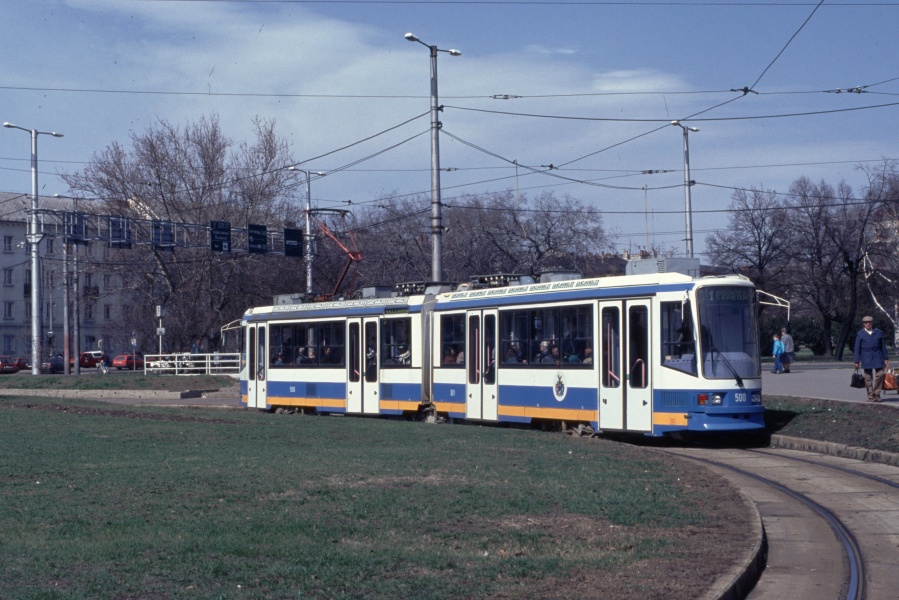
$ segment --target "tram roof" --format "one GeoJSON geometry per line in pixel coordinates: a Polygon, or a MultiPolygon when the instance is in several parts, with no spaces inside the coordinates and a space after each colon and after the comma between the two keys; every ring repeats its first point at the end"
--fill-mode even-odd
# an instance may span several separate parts
{"type": "Polygon", "coordinates": [[[746,277],[735,275],[694,278],[680,273],[653,273],[650,274],[631,275],[537,283],[526,285],[458,291],[441,294],[437,297],[438,308],[448,309],[456,305],[490,302],[502,302],[502,298],[509,298],[508,303],[527,301],[550,301],[599,297],[634,296],[670,291],[682,291],[709,285],[732,285],[749,286],[753,285],[746,277]]]}
{"type": "Polygon", "coordinates": [[[249,308],[245,313],[243,319],[247,321],[264,320],[272,318],[285,319],[319,317],[377,315],[395,313],[415,313],[420,312],[424,296],[401,296],[403,297],[373,298],[269,306],[249,308]]]}

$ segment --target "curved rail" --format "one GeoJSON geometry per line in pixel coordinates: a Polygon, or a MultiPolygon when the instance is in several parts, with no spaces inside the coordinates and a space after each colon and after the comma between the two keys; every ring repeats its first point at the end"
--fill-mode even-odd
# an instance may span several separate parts
{"type": "MultiPolygon", "coordinates": [[[[842,545],[845,558],[849,567],[849,580],[845,599],[850,600],[862,600],[865,596],[865,563],[858,543],[851,531],[844,525],[840,519],[825,507],[806,496],[774,481],[739,468],[712,460],[684,455],[660,450],[667,454],[717,466],[751,478],[780,491],[804,504],[824,519],[828,524],[842,545]]],[[[852,471],[847,471],[853,474],[859,474],[852,471]]]]}
{"type": "Polygon", "coordinates": [[[781,455],[754,449],[743,449],[746,451],[784,459],[807,463],[840,471],[852,475],[870,480],[894,488],[899,489],[899,483],[874,475],[848,468],[806,458],[781,455]]]}

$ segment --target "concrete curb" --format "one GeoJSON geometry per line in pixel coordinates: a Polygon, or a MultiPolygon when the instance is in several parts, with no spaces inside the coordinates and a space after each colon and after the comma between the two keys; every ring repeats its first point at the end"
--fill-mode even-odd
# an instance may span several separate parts
{"type": "Polygon", "coordinates": [[[724,575],[718,578],[698,600],[743,600],[754,587],[766,566],[768,551],[768,543],[761,516],[756,506],[743,492],[738,490],[743,503],[747,511],[754,513],[755,517],[752,521],[752,536],[753,544],[746,552],[743,558],[724,575]]]}
{"type": "Polygon", "coordinates": [[[813,452],[870,462],[882,463],[894,466],[899,466],[899,453],[876,450],[842,444],[774,434],[770,439],[770,446],[772,447],[805,451],[813,452]]]}

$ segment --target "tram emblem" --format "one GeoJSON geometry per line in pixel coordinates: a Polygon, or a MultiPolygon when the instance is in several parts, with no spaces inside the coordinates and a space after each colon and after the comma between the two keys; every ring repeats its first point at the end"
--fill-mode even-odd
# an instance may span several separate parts
{"type": "Polygon", "coordinates": [[[558,401],[562,401],[565,396],[567,391],[567,387],[564,382],[562,374],[557,374],[557,380],[553,387],[553,391],[555,396],[558,401]]]}

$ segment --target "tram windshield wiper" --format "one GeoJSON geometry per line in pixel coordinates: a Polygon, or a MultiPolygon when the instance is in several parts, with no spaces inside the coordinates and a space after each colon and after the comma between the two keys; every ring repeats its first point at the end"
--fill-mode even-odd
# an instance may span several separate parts
{"type": "Polygon", "coordinates": [[[716,353],[731,372],[734,375],[737,385],[741,387],[741,389],[744,385],[743,380],[735,368],[723,353],[719,351],[716,347],[712,346],[711,352],[716,353]]]}
{"type": "Polygon", "coordinates": [[[706,331],[709,344],[710,352],[714,366],[716,353],[718,356],[735,378],[737,385],[742,388],[745,386],[742,378],[736,369],[723,353],[719,350],[714,343],[711,332],[706,331]]]}

